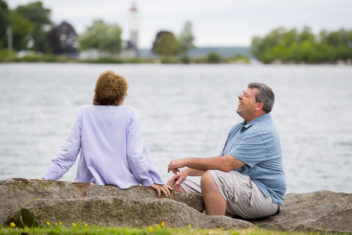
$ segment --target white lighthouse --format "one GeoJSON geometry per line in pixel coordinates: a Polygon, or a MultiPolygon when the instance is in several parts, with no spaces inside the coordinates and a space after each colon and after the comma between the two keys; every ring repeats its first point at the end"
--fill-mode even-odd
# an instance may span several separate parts
{"type": "Polygon", "coordinates": [[[133,2],[129,12],[129,27],[130,37],[129,42],[133,45],[129,45],[132,46],[135,50],[137,53],[138,51],[138,13],[137,9],[136,4],[137,3],[133,2]]]}

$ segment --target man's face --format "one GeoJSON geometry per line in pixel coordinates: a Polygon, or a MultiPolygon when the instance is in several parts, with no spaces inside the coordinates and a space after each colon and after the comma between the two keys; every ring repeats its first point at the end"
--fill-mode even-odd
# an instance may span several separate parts
{"type": "Polygon", "coordinates": [[[252,88],[247,88],[247,89],[243,91],[243,93],[238,96],[239,102],[239,104],[237,110],[236,109],[237,112],[243,119],[248,120],[252,117],[255,111],[256,104],[255,95],[258,91],[258,89],[256,88],[250,89],[252,88]]]}

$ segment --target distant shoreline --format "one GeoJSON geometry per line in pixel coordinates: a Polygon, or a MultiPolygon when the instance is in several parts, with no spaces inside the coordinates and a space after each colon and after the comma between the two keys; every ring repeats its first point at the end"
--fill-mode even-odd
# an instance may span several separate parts
{"type": "Polygon", "coordinates": [[[1,64],[11,63],[16,64],[24,63],[29,64],[35,64],[42,63],[53,64],[57,63],[58,64],[145,64],[168,65],[207,65],[205,64],[214,65],[227,65],[225,64],[232,65],[230,64],[239,65],[281,65],[285,66],[290,65],[294,66],[305,65],[325,65],[348,66],[352,66],[352,61],[343,61],[327,62],[315,63],[293,62],[282,62],[264,63],[256,61],[253,62],[249,61],[231,61],[211,62],[201,61],[202,59],[185,63],[181,61],[163,61],[159,59],[135,59],[113,60],[109,59],[87,60],[74,60],[70,59],[64,60],[47,60],[17,59],[15,60],[1,60],[0,63],[1,64]]]}
{"type": "Polygon", "coordinates": [[[241,54],[237,54],[231,57],[223,57],[222,54],[215,52],[210,52],[205,56],[189,56],[185,55],[181,56],[168,56],[151,58],[141,57],[126,58],[116,57],[108,57],[85,59],[63,55],[45,54],[35,52],[31,52],[24,55],[13,53],[2,52],[0,55],[0,63],[77,63],[100,64],[256,64],[279,65],[352,65],[352,59],[331,61],[314,62],[310,63],[299,61],[281,61],[280,59],[276,59],[270,62],[265,63],[257,60],[247,55],[241,54]]]}

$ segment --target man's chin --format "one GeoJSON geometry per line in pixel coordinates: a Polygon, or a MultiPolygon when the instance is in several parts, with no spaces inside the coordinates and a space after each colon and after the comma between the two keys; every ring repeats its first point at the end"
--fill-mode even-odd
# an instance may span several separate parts
{"type": "Polygon", "coordinates": [[[243,114],[241,110],[237,109],[236,111],[239,116],[243,118],[243,115],[241,114],[243,114]]]}

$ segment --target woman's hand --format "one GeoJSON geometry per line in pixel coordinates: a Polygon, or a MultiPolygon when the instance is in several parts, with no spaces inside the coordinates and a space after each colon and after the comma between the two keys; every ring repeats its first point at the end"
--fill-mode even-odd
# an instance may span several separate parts
{"type": "Polygon", "coordinates": [[[168,185],[164,184],[166,185],[153,184],[151,187],[155,189],[158,193],[158,197],[162,196],[161,195],[162,192],[165,196],[165,197],[169,197],[171,193],[170,191],[173,189],[168,185]]]}
{"type": "Polygon", "coordinates": [[[189,174],[189,167],[188,169],[184,169],[186,170],[176,172],[176,174],[171,177],[167,183],[170,186],[174,185],[172,184],[180,185],[183,181],[189,174]]]}

